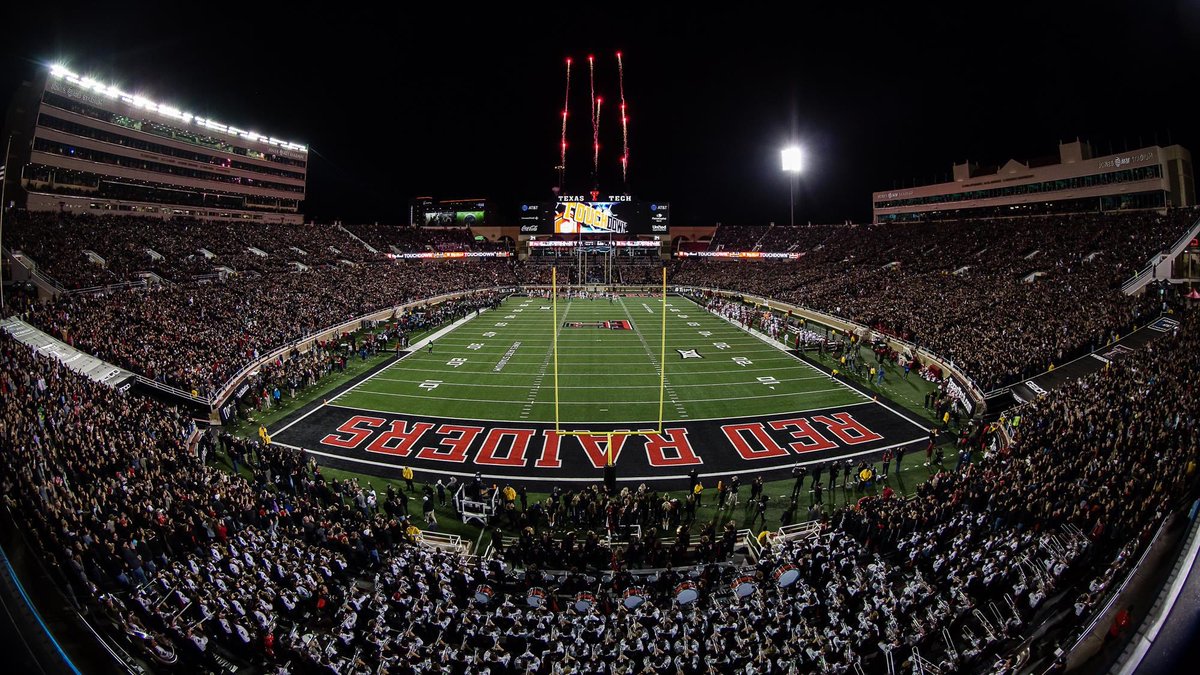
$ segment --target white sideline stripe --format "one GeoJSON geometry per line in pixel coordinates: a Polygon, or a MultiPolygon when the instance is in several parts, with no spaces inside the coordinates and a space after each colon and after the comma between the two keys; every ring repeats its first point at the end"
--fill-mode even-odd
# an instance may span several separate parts
{"type": "Polygon", "coordinates": [[[354,390],[416,353],[428,343],[468,322],[487,311],[485,308],[479,314],[466,316],[458,320],[411,345],[407,353],[373,373],[359,382],[328,400],[332,402],[354,390]]]}
{"type": "MultiPolygon", "coordinates": [[[[703,311],[724,321],[738,330],[757,338],[764,343],[784,353],[784,359],[798,362],[822,376],[829,377],[823,371],[791,354],[788,347],[755,330],[742,327],[726,317],[715,314],[695,303],[703,311]]],[[[851,391],[858,396],[870,400],[866,395],[850,386],[839,381],[840,386],[851,391]]],[[[760,359],[765,361],[770,359],[760,359]]]]}
{"type": "MultiPolygon", "coordinates": [[[[597,482],[601,480],[601,476],[585,477],[540,476],[492,474],[479,472],[485,478],[503,480],[517,480],[539,482],[597,482]]],[[[282,443],[273,444],[322,457],[398,470],[402,464],[376,461],[335,454],[282,443]]],[[[823,463],[827,460],[813,460],[769,467],[759,467],[730,471],[698,473],[698,477],[705,478],[722,477],[737,474],[761,473],[765,470],[779,469],[823,463]]],[[[837,456],[838,460],[880,453],[886,450],[923,441],[924,436],[881,447],[837,456]]],[[[621,481],[641,482],[685,479],[685,475],[658,475],[621,477],[621,481]]],[[[430,474],[472,477],[478,472],[466,472],[428,468],[422,470],[430,474]]]]}
{"type": "MultiPolygon", "coordinates": [[[[676,419],[675,422],[759,418],[778,415],[803,414],[816,410],[830,410],[873,403],[877,403],[894,415],[899,416],[925,431],[925,425],[914,421],[908,417],[900,414],[890,407],[871,399],[857,390],[838,381],[838,388],[816,390],[807,392],[793,393],[764,394],[759,396],[692,399],[672,399],[672,403],[679,407],[682,402],[694,403],[784,397],[797,397],[809,394],[823,393],[846,389],[865,399],[859,402],[788,412],[756,413],[734,417],[727,416],[704,418],[691,418],[679,411],[679,416],[687,419],[676,419]]],[[[418,356],[420,348],[426,345],[431,340],[435,340],[477,317],[470,315],[447,326],[411,346],[408,353],[349,388],[330,399],[326,405],[351,410],[360,410],[385,414],[412,414],[394,410],[383,410],[335,404],[338,399],[356,390],[368,381],[382,374],[396,364],[413,356],[418,356]]],[[[732,321],[711,313],[696,303],[688,301],[703,312],[701,316],[722,319],[716,322],[720,328],[738,335],[748,335],[753,339],[774,347],[785,354],[781,357],[759,358],[754,362],[779,361],[791,361],[817,374],[811,379],[828,378],[827,374],[809,363],[787,353],[787,347],[776,344],[768,338],[745,330],[732,321]],[[732,329],[724,328],[731,325],[732,329]]],[[[466,399],[420,395],[401,394],[391,392],[361,391],[365,394],[379,394],[398,397],[469,402],[482,402],[529,406],[527,402],[507,400],[499,401],[483,399],[466,399]]],[[[778,372],[779,368],[758,368],[750,367],[717,371],[699,371],[679,373],[684,376],[701,376],[739,372],[743,373],[773,371],[778,372]]],[[[468,418],[439,414],[420,416],[460,420],[470,420],[500,423],[510,423],[525,420],[490,420],[477,417],[468,418]]],[[[317,410],[322,406],[316,407],[274,433],[281,433],[317,410]]],[[[424,369],[410,368],[406,370],[444,374],[452,371],[443,368],[437,369],[424,369]]],[[[560,402],[561,405],[597,405],[593,402],[560,402]]],[[[568,299],[562,318],[571,310],[574,300],[568,299]]],[[[584,366],[572,366],[583,368],[606,368],[604,363],[584,366]]],[[[553,405],[553,402],[533,402],[539,406],[553,405]]],[[[648,375],[644,369],[630,375],[648,375]]],[[[556,328],[561,336],[563,331],[561,321],[556,328]]],[[[645,405],[654,401],[631,403],[627,404],[645,405]]],[[[628,310],[622,299],[621,304],[628,316],[628,310]]],[[[729,350],[717,350],[721,355],[729,350]]],[[[658,373],[658,366],[654,365],[654,371],[658,373]]],[[[481,374],[477,371],[461,371],[481,374]]],[[[650,424],[649,420],[640,423],[650,424]]],[[[699,386],[697,385],[678,385],[682,386],[699,386]]],[[[615,403],[612,405],[620,405],[623,403],[615,403]]],[[[616,375],[623,373],[609,373],[616,375]]],[[[489,311],[485,309],[481,313],[489,311]]],[[[514,376],[520,375],[514,372],[514,376]]],[[[670,388],[670,382],[666,386],[670,388]]],[[[714,334],[713,338],[719,337],[714,334]]],[[[651,359],[656,362],[657,358],[651,359]]],[[[635,323],[635,333],[637,328],[635,323]]]]}
{"type": "MultiPolygon", "coordinates": [[[[369,412],[387,415],[406,415],[412,417],[466,421],[486,422],[500,424],[511,424],[518,421],[510,419],[499,420],[476,417],[463,417],[445,414],[431,415],[420,415],[392,410],[384,410],[340,404],[328,403],[328,407],[338,408],[353,411],[369,412]]],[[[687,421],[735,420],[742,419],[760,419],[766,417],[797,415],[807,415],[821,410],[839,411],[845,408],[867,405],[873,401],[861,401],[838,406],[828,406],[787,412],[771,413],[758,413],[736,416],[726,416],[703,418],[689,418],[687,421]]],[[[632,425],[648,425],[658,422],[644,420],[627,422],[632,425]]],[[[553,419],[536,422],[540,424],[553,424],[553,419]]],[[[664,420],[664,421],[681,422],[685,420],[664,420]]],[[[577,423],[568,421],[567,423],[577,423]]]]}
{"type": "MultiPolygon", "coordinates": [[[[445,381],[439,386],[456,386],[502,388],[526,389],[530,388],[528,384],[486,384],[467,382],[455,382],[445,381]]],[[[673,386],[677,388],[698,387],[724,387],[748,385],[762,385],[758,380],[750,381],[713,383],[679,384],[673,386]]],[[[614,390],[612,386],[559,386],[559,390],[589,390],[593,389],[614,390]]],[[[810,376],[806,377],[776,379],[779,383],[822,379],[828,379],[828,376],[810,376]]],[[[621,390],[630,389],[658,389],[659,384],[647,385],[628,385],[624,384],[616,388],[621,390]]],[[[425,380],[416,380],[397,378],[378,378],[387,381],[420,384],[425,380]]],[[[457,372],[453,370],[445,373],[450,374],[457,372]]],[[[666,391],[670,392],[672,387],[668,386],[666,391]]]]}
{"type": "MultiPolygon", "coordinates": [[[[844,386],[834,388],[813,390],[802,392],[794,392],[735,397],[688,399],[679,399],[680,402],[691,403],[744,400],[781,397],[796,397],[845,390],[844,386]]],[[[427,400],[435,400],[469,402],[505,404],[518,404],[521,402],[509,399],[503,400],[472,398],[443,397],[418,394],[406,394],[395,392],[375,391],[361,392],[365,395],[379,395],[427,400]]],[[[594,401],[578,402],[572,402],[560,401],[560,405],[644,405],[658,400],[650,401],[629,401],[598,403],[594,401]]],[[[537,403],[535,405],[554,405],[553,401],[537,403]]],[[[775,413],[762,413],[761,416],[775,413]]],[[[433,418],[437,415],[427,415],[433,418]]],[[[869,399],[865,402],[873,402],[869,399]]]]}
{"type": "MultiPolygon", "coordinates": [[[[817,373],[824,374],[820,369],[799,357],[788,353],[788,348],[757,331],[753,331],[738,327],[736,323],[724,317],[720,317],[730,324],[748,333],[757,337],[769,345],[774,346],[784,352],[790,358],[808,367],[817,373]]],[[[847,384],[841,385],[852,391],[868,401],[877,404],[896,416],[923,430],[927,429],[925,423],[916,421],[908,416],[900,413],[890,406],[878,400],[874,400],[847,384]]],[[[707,312],[706,308],[701,307],[701,309],[707,312]]],[[[692,302],[700,307],[699,303],[692,302]]]]}

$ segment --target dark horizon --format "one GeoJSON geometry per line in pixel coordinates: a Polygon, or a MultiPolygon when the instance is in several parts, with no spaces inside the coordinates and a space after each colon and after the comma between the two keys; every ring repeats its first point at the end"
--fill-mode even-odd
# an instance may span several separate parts
{"type": "Polygon", "coordinates": [[[1196,88],[1200,48],[1200,3],[1191,0],[1123,5],[1032,6],[988,14],[967,6],[935,11],[879,10],[870,15],[798,8],[782,13],[683,17],[663,8],[582,17],[563,10],[517,17],[494,12],[436,16],[352,8],[330,16],[326,5],[304,4],[279,10],[211,5],[184,15],[154,4],[115,15],[101,8],[21,5],[10,10],[0,84],[5,101],[43,65],[60,61],[192,112],[310,146],[307,220],[406,222],[408,199],[422,194],[444,199],[484,196],[495,203],[505,224],[520,201],[548,199],[555,184],[566,56],[573,57],[567,192],[583,192],[591,186],[591,132],[588,111],[586,55],[597,56],[597,93],[605,98],[601,124],[601,191],[622,192],[615,51],[623,51],[630,124],[630,192],[641,199],[671,201],[674,225],[786,223],[788,216],[788,181],[779,168],[779,152],[793,137],[806,151],[807,166],[796,194],[796,222],[867,221],[872,191],[949,179],[952,163],[967,160],[987,166],[1056,155],[1058,141],[1088,140],[1099,154],[1155,144],[1198,146],[1191,112],[1183,103],[1196,88]]]}

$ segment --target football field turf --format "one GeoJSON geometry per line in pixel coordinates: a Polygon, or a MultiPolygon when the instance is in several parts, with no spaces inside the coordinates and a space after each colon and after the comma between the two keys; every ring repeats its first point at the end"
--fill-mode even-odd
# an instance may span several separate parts
{"type": "Polygon", "coordinates": [[[512,296],[496,310],[481,312],[435,340],[431,350],[425,347],[392,364],[328,402],[341,407],[433,417],[501,421],[554,423],[555,404],[553,331],[558,330],[558,415],[563,431],[586,429],[589,423],[630,423],[632,428],[654,427],[659,419],[660,384],[664,401],[662,417],[665,421],[721,419],[828,408],[864,402],[868,398],[790,354],[678,295],[667,297],[665,382],[660,382],[659,369],[663,330],[661,297],[559,298],[556,322],[550,299],[512,296]]]}

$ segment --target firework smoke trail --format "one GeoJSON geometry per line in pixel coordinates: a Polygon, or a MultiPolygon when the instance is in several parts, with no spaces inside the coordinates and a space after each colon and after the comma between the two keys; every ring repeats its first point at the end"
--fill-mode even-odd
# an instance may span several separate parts
{"type": "Polygon", "coordinates": [[[620,104],[620,110],[623,139],[623,153],[621,158],[622,174],[623,182],[627,183],[627,172],[629,155],[626,104],[623,83],[623,64],[621,52],[616,52],[618,64],[620,104]]]}
{"type": "Polygon", "coordinates": [[[593,55],[588,55],[591,104],[591,111],[593,131],[594,161],[594,176],[598,176],[598,114],[599,104],[595,94],[594,73],[594,59],[593,55]]]}
{"type": "Polygon", "coordinates": [[[566,60],[566,84],[564,100],[564,105],[562,113],[562,126],[560,146],[560,176],[565,176],[565,161],[567,145],[566,140],[566,133],[569,104],[570,78],[572,60],[569,56],[566,60]]]}
{"type": "Polygon", "coordinates": [[[595,102],[594,144],[594,170],[596,173],[598,181],[598,159],[599,145],[598,141],[599,135],[599,131],[600,111],[602,102],[602,98],[597,98],[595,102]]]}

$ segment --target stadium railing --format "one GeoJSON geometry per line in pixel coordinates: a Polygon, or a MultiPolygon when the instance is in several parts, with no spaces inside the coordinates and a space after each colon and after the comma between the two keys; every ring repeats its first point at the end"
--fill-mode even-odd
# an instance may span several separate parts
{"type": "Polygon", "coordinates": [[[472,546],[470,542],[455,534],[449,534],[422,530],[417,536],[417,542],[427,547],[453,552],[465,556],[470,556],[472,546]]]}
{"type": "Polygon", "coordinates": [[[901,345],[906,350],[921,357],[927,362],[937,365],[943,372],[951,374],[957,379],[967,384],[968,392],[975,404],[974,414],[978,415],[985,411],[984,394],[972,378],[948,360],[935,353],[906,340],[877,331],[865,325],[799,305],[779,301],[735,290],[710,287],[682,286],[675,286],[673,290],[712,292],[728,298],[738,298],[744,301],[782,311],[789,311],[795,316],[800,316],[827,326],[856,333],[865,333],[878,335],[892,345],[901,345]]]}
{"type": "Polygon", "coordinates": [[[798,539],[802,539],[813,538],[819,535],[821,528],[819,521],[807,521],[783,526],[778,529],[775,535],[771,540],[772,543],[783,543],[798,539]]]}
{"type": "MultiPolygon", "coordinates": [[[[1130,675],[1138,670],[1143,660],[1153,646],[1172,611],[1183,592],[1200,550],[1200,520],[1195,519],[1200,506],[1200,501],[1193,501],[1188,513],[1191,523],[1183,543],[1183,547],[1176,559],[1172,571],[1149,614],[1112,671],[1124,675],[1130,675]]],[[[1162,646],[1163,650],[1172,649],[1170,644],[1162,646]]]]}
{"type": "Polygon", "coordinates": [[[149,284],[147,282],[145,278],[134,281],[128,281],[67,290],[67,294],[72,295],[90,295],[102,293],[109,293],[119,291],[145,287],[149,284]]]}
{"type": "Polygon", "coordinates": [[[55,279],[42,271],[35,261],[21,251],[14,251],[3,247],[0,254],[8,258],[12,263],[11,270],[13,282],[27,280],[33,283],[47,293],[56,297],[67,292],[64,286],[55,279]],[[24,279],[18,275],[18,269],[24,270],[24,279]]]}
{"type": "Polygon", "coordinates": [[[1146,285],[1157,277],[1157,270],[1160,265],[1176,257],[1186,248],[1190,241],[1200,235],[1200,219],[1197,219],[1190,229],[1165,250],[1154,255],[1149,262],[1129,279],[1122,284],[1121,289],[1124,294],[1131,295],[1142,289],[1146,285]]]}
{"type": "Polygon", "coordinates": [[[366,313],[359,316],[319,330],[284,345],[271,350],[245,366],[227,381],[209,401],[209,405],[215,410],[225,403],[229,396],[246,378],[249,374],[293,349],[313,344],[313,342],[358,329],[364,321],[377,321],[389,319],[397,313],[415,307],[431,304],[436,304],[484,291],[496,290],[502,287],[464,290],[412,301],[387,308],[366,313]]]}

